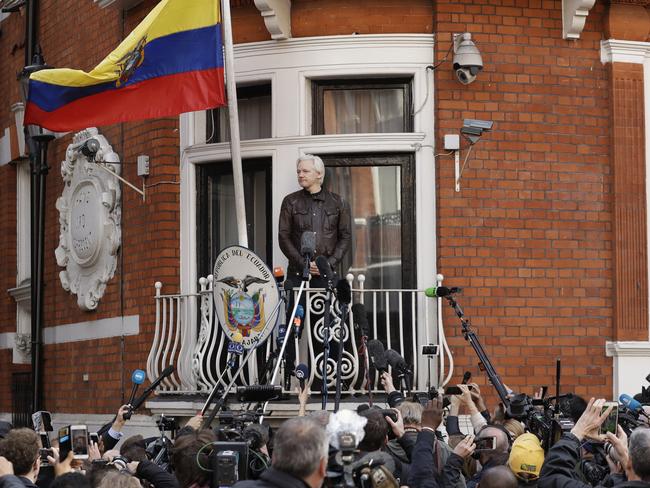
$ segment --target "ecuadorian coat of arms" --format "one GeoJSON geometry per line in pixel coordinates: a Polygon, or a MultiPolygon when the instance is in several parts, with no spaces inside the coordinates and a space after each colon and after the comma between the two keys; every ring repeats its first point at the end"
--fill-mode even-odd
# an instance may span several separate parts
{"type": "Polygon", "coordinates": [[[261,344],[271,333],[275,322],[274,318],[266,315],[274,310],[279,300],[279,295],[275,281],[270,271],[263,261],[251,251],[239,246],[232,246],[221,251],[216,261],[214,271],[214,298],[218,317],[225,334],[230,338],[238,331],[243,337],[243,346],[247,349],[261,344]]]}

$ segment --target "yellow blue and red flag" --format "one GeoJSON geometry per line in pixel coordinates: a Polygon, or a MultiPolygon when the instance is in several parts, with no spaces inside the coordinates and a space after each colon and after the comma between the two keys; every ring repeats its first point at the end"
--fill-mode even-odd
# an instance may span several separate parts
{"type": "Polygon", "coordinates": [[[31,74],[29,82],[29,91],[24,123],[38,125],[53,131],[63,132],[127,121],[168,116],[225,105],[224,75],[219,0],[162,0],[129,35],[123,42],[90,72],[65,68],[42,70],[31,74]]]}

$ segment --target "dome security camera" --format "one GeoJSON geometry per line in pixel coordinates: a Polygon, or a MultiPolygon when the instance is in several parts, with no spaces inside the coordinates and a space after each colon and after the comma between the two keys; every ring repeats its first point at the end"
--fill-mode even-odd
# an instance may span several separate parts
{"type": "Polygon", "coordinates": [[[463,84],[467,85],[475,81],[478,74],[483,68],[482,58],[478,49],[471,39],[471,33],[455,34],[454,43],[454,47],[453,68],[455,71],[457,79],[463,84]]]}
{"type": "Polygon", "coordinates": [[[88,158],[89,161],[93,160],[96,154],[100,148],[100,144],[98,140],[93,138],[89,138],[80,148],[81,153],[88,158]]]}

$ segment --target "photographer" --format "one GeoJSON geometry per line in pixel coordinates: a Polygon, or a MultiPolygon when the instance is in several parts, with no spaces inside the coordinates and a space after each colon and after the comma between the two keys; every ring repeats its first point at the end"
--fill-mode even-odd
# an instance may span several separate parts
{"type": "Polygon", "coordinates": [[[316,422],[307,417],[298,417],[287,420],[283,423],[274,436],[274,449],[272,457],[272,466],[261,474],[259,480],[241,481],[235,484],[234,488],[303,488],[307,486],[313,488],[320,488],[325,478],[328,459],[328,439],[324,429],[316,422]]]}
{"type": "Polygon", "coordinates": [[[187,430],[184,434],[177,437],[172,451],[171,460],[174,470],[175,475],[181,488],[197,487],[206,487],[210,485],[210,473],[200,467],[209,465],[208,455],[199,451],[208,444],[216,441],[216,436],[212,430],[195,430],[192,428],[187,430]]]}
{"type": "Polygon", "coordinates": [[[496,445],[494,449],[484,449],[480,450],[478,460],[482,469],[467,482],[467,488],[473,488],[477,486],[486,472],[493,467],[505,465],[508,461],[510,444],[509,434],[502,426],[487,424],[477,434],[476,439],[477,443],[485,439],[493,437],[496,439],[496,445]]]}
{"type": "Polygon", "coordinates": [[[567,487],[587,488],[591,486],[581,481],[576,466],[580,459],[580,444],[587,439],[602,441],[606,439],[610,441],[618,459],[625,470],[628,480],[615,486],[620,487],[650,487],[650,429],[638,428],[630,436],[629,451],[624,440],[610,433],[604,436],[598,434],[600,427],[611,411],[611,406],[603,411],[604,399],[595,400],[591,398],[584,412],[570,433],[564,435],[549,451],[540,475],[538,486],[542,488],[562,488],[567,487]]]}

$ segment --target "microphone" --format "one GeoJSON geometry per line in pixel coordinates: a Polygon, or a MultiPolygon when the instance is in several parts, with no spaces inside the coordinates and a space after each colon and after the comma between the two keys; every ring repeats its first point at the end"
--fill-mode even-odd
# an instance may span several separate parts
{"type": "Polygon", "coordinates": [[[173,373],[175,369],[173,365],[169,365],[161,372],[160,376],[153,381],[149,387],[145,389],[143,393],[136,399],[131,403],[131,407],[130,411],[124,414],[124,418],[126,419],[130,418],[132,413],[140,407],[151,393],[162,381],[173,373]]]}
{"type": "Polygon", "coordinates": [[[303,306],[299,304],[296,309],[296,313],[295,315],[293,324],[298,338],[299,340],[301,338],[302,330],[302,320],[304,316],[304,308],[303,306]]]}
{"type": "Polygon", "coordinates": [[[619,402],[625,406],[629,410],[636,414],[643,414],[646,418],[650,418],[643,409],[643,405],[639,402],[627,394],[621,394],[619,397],[619,402]]]}
{"type": "Polygon", "coordinates": [[[236,362],[235,360],[236,356],[240,356],[243,355],[244,349],[242,345],[243,339],[242,334],[238,331],[234,332],[231,340],[228,346],[228,350],[229,356],[227,360],[227,366],[231,369],[235,367],[236,362]]]}
{"type": "Polygon", "coordinates": [[[336,292],[337,298],[340,303],[344,305],[349,305],[352,298],[352,294],[350,285],[346,279],[340,279],[336,286],[336,292]]]}
{"type": "Polygon", "coordinates": [[[430,298],[435,298],[444,297],[458,293],[462,293],[462,288],[454,287],[450,288],[441,286],[442,287],[430,287],[425,290],[425,295],[430,298]]]}
{"type": "Polygon", "coordinates": [[[316,257],[315,262],[319,270],[321,277],[326,280],[331,281],[333,273],[330,264],[328,260],[325,256],[319,255],[321,256],[316,257]]]}
{"type": "Polygon", "coordinates": [[[315,253],[316,241],[316,233],[312,231],[306,231],[302,233],[301,240],[301,245],[300,254],[303,256],[304,262],[302,277],[302,280],[305,281],[309,280],[310,274],[310,263],[315,253]]]}
{"type": "Polygon", "coordinates": [[[301,363],[296,366],[294,374],[299,381],[301,392],[305,387],[305,381],[309,376],[310,372],[308,367],[305,363],[301,363]]]}
{"type": "Polygon", "coordinates": [[[135,396],[139,387],[144,381],[146,376],[144,370],[137,369],[133,371],[131,379],[133,384],[131,394],[127,404],[131,405],[135,398],[135,396]]]}
{"type": "Polygon", "coordinates": [[[283,268],[278,266],[279,267],[274,267],[273,271],[273,275],[277,283],[281,283],[284,281],[285,277],[285,273],[283,268]]]}
{"type": "Polygon", "coordinates": [[[388,366],[383,343],[377,339],[368,341],[367,347],[369,354],[370,359],[375,368],[380,374],[388,370],[388,366]]]}
{"type": "Polygon", "coordinates": [[[404,378],[406,385],[406,389],[410,391],[411,387],[411,377],[410,379],[411,372],[404,358],[396,351],[392,349],[388,349],[385,353],[385,357],[387,362],[394,370],[398,372],[399,376],[404,378]]]}
{"type": "Polygon", "coordinates": [[[369,336],[369,326],[366,311],[364,304],[360,303],[355,303],[357,304],[352,305],[352,312],[354,320],[355,325],[360,331],[362,336],[369,336]]]}
{"type": "Polygon", "coordinates": [[[315,253],[316,241],[316,233],[312,231],[304,231],[301,236],[301,245],[300,254],[307,259],[311,259],[315,253]]]}

